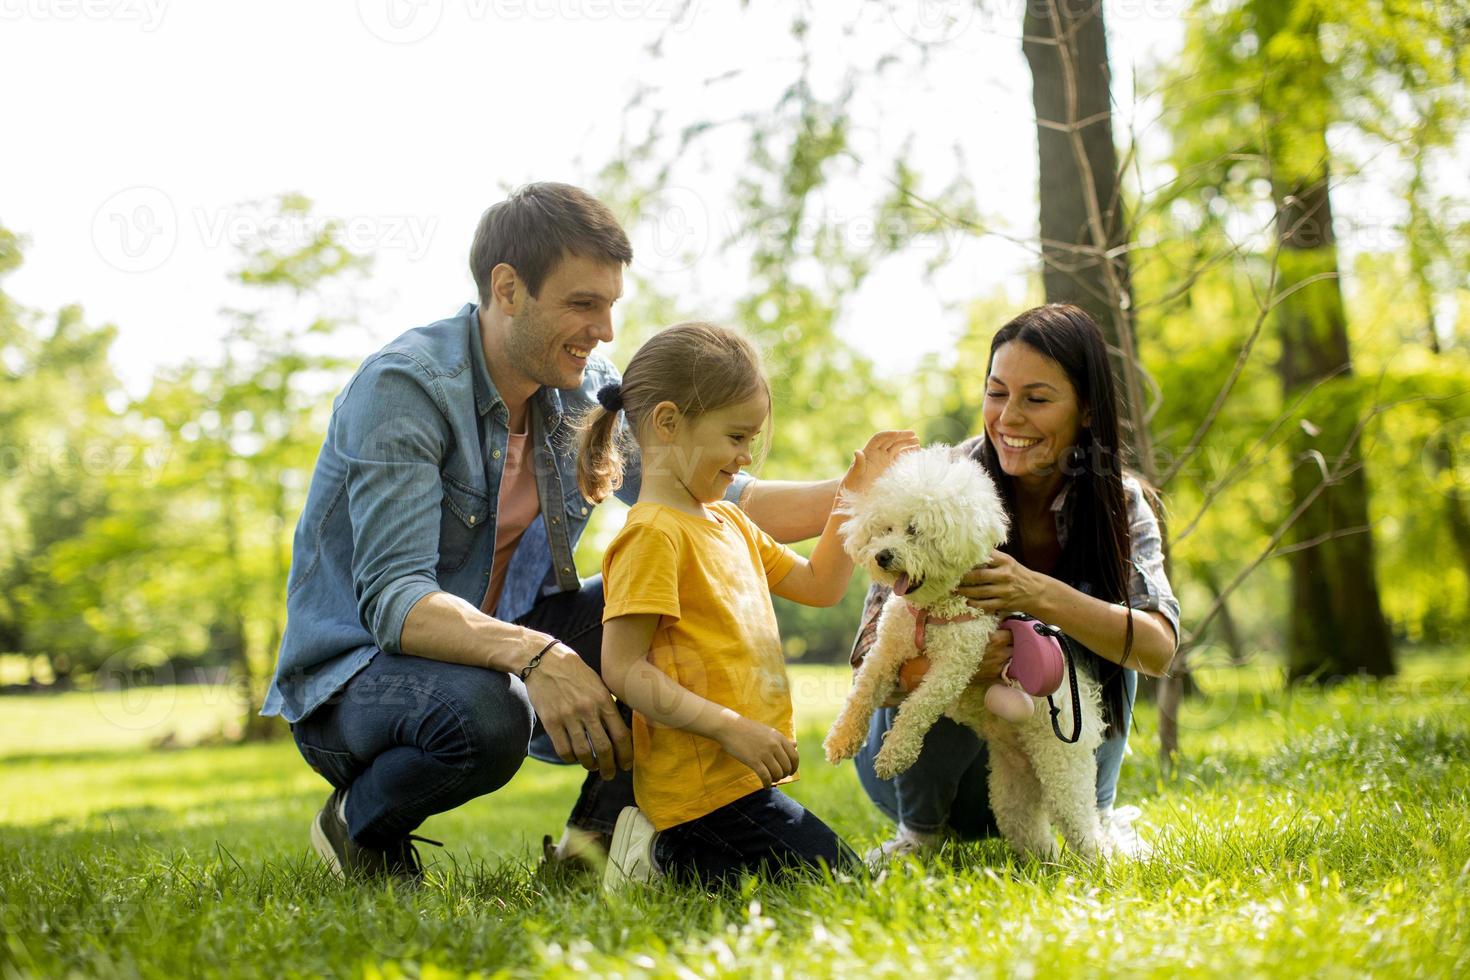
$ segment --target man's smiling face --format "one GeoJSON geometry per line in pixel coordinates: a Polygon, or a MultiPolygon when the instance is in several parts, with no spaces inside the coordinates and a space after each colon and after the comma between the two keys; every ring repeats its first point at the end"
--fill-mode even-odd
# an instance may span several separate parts
{"type": "Polygon", "coordinates": [[[513,369],[537,384],[562,389],[580,387],[588,357],[597,344],[613,340],[611,309],[623,290],[622,266],[569,254],[562,259],[544,280],[538,297],[525,296],[521,308],[512,317],[505,348],[513,369]]]}

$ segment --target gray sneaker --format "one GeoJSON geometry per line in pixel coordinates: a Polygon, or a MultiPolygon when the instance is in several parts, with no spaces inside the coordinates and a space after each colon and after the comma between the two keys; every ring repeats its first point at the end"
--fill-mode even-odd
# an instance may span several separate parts
{"type": "Polygon", "coordinates": [[[654,857],[654,844],[657,834],[651,821],[635,805],[622,809],[615,826],[602,881],[604,892],[615,893],[632,883],[646,883],[660,876],[654,857]]]}
{"type": "Polygon", "coordinates": [[[312,845],[336,877],[343,880],[390,880],[396,883],[414,886],[421,884],[424,876],[422,866],[413,842],[420,842],[442,847],[443,843],[415,835],[408,835],[386,850],[368,847],[353,842],[340,814],[341,802],[345,794],[343,790],[335,789],[315,818],[310,833],[312,845]]]}

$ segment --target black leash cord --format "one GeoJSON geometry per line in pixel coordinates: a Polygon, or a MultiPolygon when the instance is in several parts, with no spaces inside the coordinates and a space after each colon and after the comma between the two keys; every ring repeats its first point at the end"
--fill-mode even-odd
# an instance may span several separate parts
{"type": "Polygon", "coordinates": [[[1053,730],[1057,738],[1067,744],[1075,744],[1080,737],[1082,726],[1082,716],[1075,662],[1072,653],[1069,639],[1062,635],[1061,644],[1068,667],[1069,688],[1072,701],[1074,726],[1070,739],[1062,734],[1058,720],[1061,709],[1055,705],[1051,695],[1047,696],[1053,730]]]}

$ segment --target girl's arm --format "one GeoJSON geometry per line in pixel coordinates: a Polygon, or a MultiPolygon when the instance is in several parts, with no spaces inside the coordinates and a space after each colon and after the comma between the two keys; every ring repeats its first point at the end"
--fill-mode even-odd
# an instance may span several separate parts
{"type": "Polygon", "coordinates": [[[918,446],[917,435],[911,431],[885,431],[874,435],[863,449],[855,454],[854,462],[839,484],[839,491],[822,534],[809,559],[798,558],[794,566],[771,590],[774,595],[810,606],[829,607],[841,602],[850,581],[853,565],[842,544],[839,533],[847,515],[838,512],[836,506],[843,491],[866,490],[899,455],[918,446]]]}
{"type": "Polygon", "coordinates": [[[767,787],[795,773],[799,762],[796,744],[780,732],[693,693],[653,666],[647,659],[659,618],[656,614],[633,614],[609,619],[604,626],[601,669],[604,682],[616,696],[655,724],[710,738],[736,759],[750,767],[767,787]]]}

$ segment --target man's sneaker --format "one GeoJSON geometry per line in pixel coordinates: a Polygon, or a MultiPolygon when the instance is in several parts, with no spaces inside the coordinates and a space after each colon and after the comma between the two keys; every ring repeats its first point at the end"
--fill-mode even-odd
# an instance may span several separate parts
{"type": "Polygon", "coordinates": [[[440,842],[413,835],[407,836],[386,850],[368,847],[356,843],[350,837],[342,814],[343,790],[335,789],[315,818],[310,833],[312,845],[336,877],[343,880],[370,880],[387,879],[402,884],[417,885],[423,882],[423,868],[413,843],[417,841],[443,847],[440,842]]]}
{"type": "Polygon", "coordinates": [[[604,892],[614,893],[631,883],[646,883],[659,876],[653,853],[656,832],[650,820],[635,805],[622,809],[615,826],[602,881],[604,892]]]}
{"type": "Polygon", "coordinates": [[[865,861],[869,868],[875,872],[879,871],[895,858],[921,855],[938,847],[943,839],[943,832],[927,832],[914,830],[900,823],[893,838],[870,850],[865,857],[865,861]]]}

